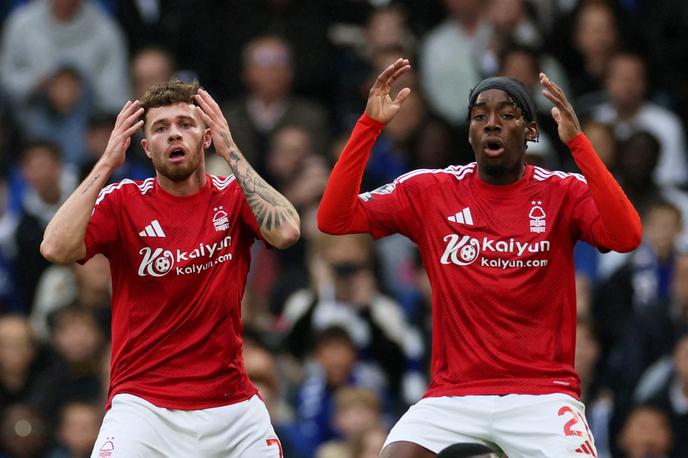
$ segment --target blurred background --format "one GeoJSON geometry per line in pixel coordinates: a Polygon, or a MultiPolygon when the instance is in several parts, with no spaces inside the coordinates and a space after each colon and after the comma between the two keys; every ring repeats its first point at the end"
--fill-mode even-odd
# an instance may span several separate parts
{"type": "MultiPolygon", "coordinates": [[[[0,457],[88,457],[103,415],[109,368],[110,275],[107,260],[98,256],[83,266],[50,266],[37,250],[47,222],[104,151],[116,114],[127,99],[140,97],[150,85],[169,79],[198,80],[221,104],[237,143],[254,167],[298,208],[303,225],[301,242],[285,251],[269,250],[256,243],[243,306],[246,369],[264,398],[289,458],[376,458],[389,427],[421,396],[428,382],[431,320],[428,281],[413,244],[399,235],[375,243],[366,235],[330,237],[318,232],[314,216],[329,173],[363,107],[372,81],[382,69],[401,56],[410,58],[413,68],[398,84],[414,90],[401,111],[379,137],[365,174],[363,190],[377,187],[414,168],[439,168],[473,161],[466,130],[468,91],[485,76],[506,75],[522,80],[537,100],[541,141],[529,145],[527,161],[552,169],[578,171],[566,147],[558,140],[548,101],[540,95],[536,75],[544,70],[569,96],[593,145],[642,215],[644,226],[643,244],[634,253],[601,255],[584,243],[576,247],[578,317],[576,364],[600,458],[688,457],[688,193],[688,163],[685,139],[688,116],[688,3],[683,0],[105,0],[0,0],[0,457]]],[[[152,168],[136,140],[112,181],[152,177],[152,168]]],[[[209,172],[225,176],[228,166],[210,151],[207,158],[209,172]]]]}

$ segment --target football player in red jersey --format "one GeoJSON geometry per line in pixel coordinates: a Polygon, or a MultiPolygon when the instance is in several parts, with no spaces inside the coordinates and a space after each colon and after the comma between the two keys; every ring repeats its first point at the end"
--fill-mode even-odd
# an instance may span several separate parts
{"type": "Polygon", "coordinates": [[[250,247],[256,238],[280,249],[294,244],[300,236],[299,218],[293,206],[253,170],[233,140],[227,122],[214,99],[197,85],[173,81],[152,87],[141,101],[128,102],[119,114],[107,148],[87,178],[66,201],[47,226],[40,252],[53,263],[85,262],[98,252],[109,259],[112,275],[112,355],[108,407],[92,457],[177,456],[282,457],[281,445],[270,423],[268,412],[245,372],[242,357],[241,302],[250,262],[250,247]],[[143,127],[142,147],[154,165],[156,176],[143,181],[125,180],[102,188],[114,170],[122,164],[133,133],[143,127]],[[204,152],[212,143],[231,168],[233,176],[219,177],[206,174],[204,152]]]}
{"type": "Polygon", "coordinates": [[[369,233],[378,238],[399,232],[417,244],[432,287],[433,328],[432,379],[423,399],[409,409],[391,430],[381,454],[385,458],[430,458],[454,443],[495,444],[511,458],[597,456],[580,399],[580,382],[573,368],[576,322],[573,247],[578,240],[585,240],[601,250],[631,251],[641,242],[640,217],[582,133],[575,112],[561,89],[542,73],[540,79],[546,97],[553,102],[552,115],[558,125],[559,139],[567,144],[583,174],[563,173],[525,164],[527,144],[539,138],[533,102],[525,87],[514,79],[499,77],[485,79],[472,90],[469,99],[469,141],[477,162],[434,170],[415,170],[378,189],[358,195],[363,173],[373,144],[385,125],[397,114],[411,90],[403,88],[392,98],[389,87],[410,68],[409,60],[399,59],[380,74],[370,91],[367,106],[331,174],[317,215],[320,229],[330,234],[369,233]]]}

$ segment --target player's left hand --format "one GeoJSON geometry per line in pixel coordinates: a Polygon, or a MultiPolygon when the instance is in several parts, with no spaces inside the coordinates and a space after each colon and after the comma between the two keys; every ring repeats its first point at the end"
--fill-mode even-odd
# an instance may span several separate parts
{"type": "Polygon", "coordinates": [[[547,75],[540,73],[539,78],[541,84],[544,88],[543,95],[549,99],[555,106],[551,110],[553,117],[558,126],[558,133],[562,142],[567,143],[581,132],[580,124],[576,114],[572,106],[561,88],[551,81],[547,75]]]}
{"type": "Polygon", "coordinates": [[[397,61],[390,65],[378,76],[370,90],[365,112],[369,117],[386,124],[394,118],[411,91],[409,88],[404,88],[399,91],[394,99],[390,96],[391,86],[397,80],[405,73],[410,71],[411,67],[408,59],[400,58],[397,61]]]}
{"type": "Polygon", "coordinates": [[[236,147],[229,128],[228,122],[224,116],[218,104],[208,92],[199,87],[198,93],[194,97],[200,108],[200,113],[204,121],[211,131],[216,153],[229,161],[230,151],[236,147]]]}

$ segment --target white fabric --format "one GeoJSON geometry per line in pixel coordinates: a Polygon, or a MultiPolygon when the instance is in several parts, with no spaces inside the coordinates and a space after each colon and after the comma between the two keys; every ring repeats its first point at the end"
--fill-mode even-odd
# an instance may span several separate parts
{"type": "Polygon", "coordinates": [[[178,458],[196,457],[201,458],[282,458],[281,446],[271,425],[268,412],[262,401],[255,395],[247,401],[220,407],[201,410],[175,410],[158,407],[139,397],[127,394],[118,394],[113,398],[111,407],[104,419],[90,458],[151,458],[155,457],[178,458]]]}
{"type": "Polygon", "coordinates": [[[468,36],[457,21],[447,20],[431,31],[424,41],[420,55],[420,66],[421,80],[424,92],[432,109],[451,123],[461,125],[466,123],[469,91],[481,80],[481,71],[478,56],[483,55],[491,35],[491,28],[483,22],[473,36],[468,36]]]}
{"type": "Polygon", "coordinates": [[[385,442],[385,446],[396,441],[411,441],[435,453],[453,444],[463,442],[478,443],[493,447],[497,446],[506,453],[509,458],[538,458],[555,457],[562,458],[573,457],[580,458],[597,456],[593,439],[585,420],[584,405],[570,396],[562,394],[543,395],[469,396],[425,398],[410,408],[393,428],[385,442]]]}

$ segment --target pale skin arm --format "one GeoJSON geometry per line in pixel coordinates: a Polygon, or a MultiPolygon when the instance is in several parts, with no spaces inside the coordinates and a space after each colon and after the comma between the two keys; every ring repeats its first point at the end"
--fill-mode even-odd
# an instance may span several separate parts
{"type": "Polygon", "coordinates": [[[216,152],[226,160],[244,193],[247,202],[256,219],[263,238],[274,247],[284,249],[294,244],[300,238],[300,217],[291,203],[264,180],[247,161],[232,138],[228,123],[219,106],[207,91],[199,89],[196,100],[201,108],[200,112],[204,121],[211,131],[216,152]]]}
{"type": "Polygon", "coordinates": [[[138,101],[128,101],[124,106],[118,116],[105,151],[89,174],[59,209],[49,223],[44,233],[44,237],[40,249],[42,255],[50,262],[64,264],[77,261],[86,257],[86,249],[84,238],[94,205],[100,191],[116,168],[122,165],[125,159],[125,152],[130,144],[133,133],[143,125],[143,120],[138,120],[143,112],[138,101]]]}

